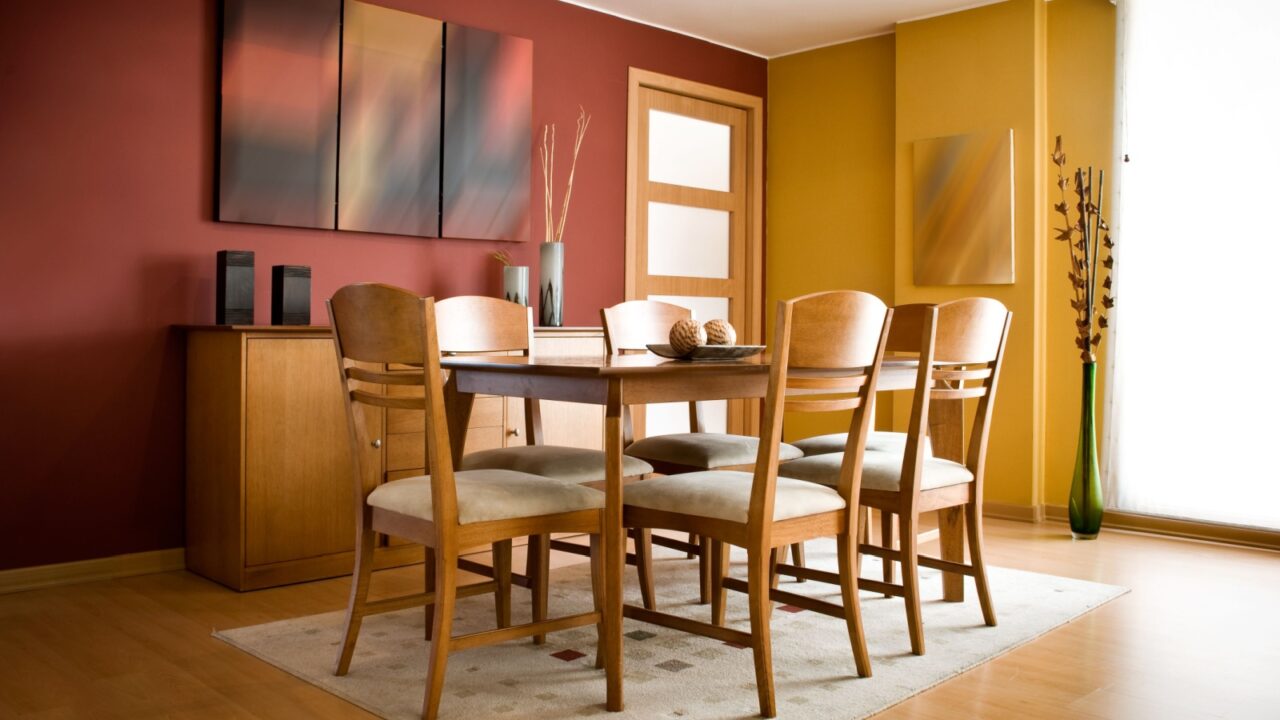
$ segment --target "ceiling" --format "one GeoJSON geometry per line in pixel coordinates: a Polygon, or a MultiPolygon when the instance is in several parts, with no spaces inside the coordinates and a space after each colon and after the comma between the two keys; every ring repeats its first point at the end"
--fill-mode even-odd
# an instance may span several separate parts
{"type": "Polygon", "coordinates": [[[993,3],[1001,0],[561,0],[569,3],[697,38],[766,58],[770,58],[862,38],[891,32],[897,22],[919,19],[993,3]]]}

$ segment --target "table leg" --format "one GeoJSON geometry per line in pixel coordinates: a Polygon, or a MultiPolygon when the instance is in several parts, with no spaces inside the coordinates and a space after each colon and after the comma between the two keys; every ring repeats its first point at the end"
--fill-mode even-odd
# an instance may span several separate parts
{"type": "Polygon", "coordinates": [[[444,387],[445,408],[450,440],[452,461],[455,470],[459,467],[464,453],[465,441],[475,394],[460,392],[457,386],[457,374],[452,372],[444,387]]]}
{"type": "Polygon", "coordinates": [[[605,664],[607,683],[607,696],[606,709],[615,712],[623,710],[622,607],[623,569],[625,565],[625,549],[622,516],[623,409],[621,380],[613,379],[609,385],[605,417],[605,440],[606,466],[604,536],[605,543],[604,562],[605,586],[604,590],[605,664]]]}
{"type": "MultiPolygon", "coordinates": [[[[963,402],[958,400],[933,401],[930,405],[929,430],[934,456],[964,463],[963,436],[963,402]]],[[[957,507],[939,511],[939,540],[942,559],[959,563],[963,562],[965,537],[963,508],[957,507]]],[[[962,602],[964,598],[964,575],[943,571],[943,599],[950,602],[962,602]]]]}

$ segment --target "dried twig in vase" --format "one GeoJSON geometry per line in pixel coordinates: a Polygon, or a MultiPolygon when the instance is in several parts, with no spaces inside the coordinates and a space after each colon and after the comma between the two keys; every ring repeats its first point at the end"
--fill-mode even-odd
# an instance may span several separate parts
{"type": "Polygon", "coordinates": [[[1081,360],[1087,363],[1096,361],[1096,350],[1102,339],[1101,330],[1108,327],[1106,311],[1114,307],[1115,301],[1110,292],[1112,285],[1110,274],[1114,261],[1112,254],[1114,243],[1109,233],[1109,227],[1102,213],[1102,196],[1106,172],[1099,170],[1096,197],[1093,185],[1093,167],[1075,169],[1074,180],[1065,175],[1066,157],[1062,149],[1062,138],[1058,135],[1051,158],[1058,169],[1059,202],[1052,207],[1063,219],[1065,227],[1058,229],[1056,239],[1066,242],[1071,258],[1069,277],[1075,294],[1070,306],[1077,311],[1077,332],[1076,345],[1081,351],[1081,360]],[[1072,221],[1067,199],[1067,187],[1074,187],[1076,219],[1072,221]],[[1104,269],[1103,294],[1098,308],[1097,290],[1099,266],[1104,269]],[[1104,250],[1106,258],[1099,258],[1104,250]]]}
{"type": "Polygon", "coordinates": [[[544,242],[561,242],[572,193],[577,159],[590,122],[591,117],[580,105],[580,113],[578,117],[571,165],[560,215],[558,223],[554,215],[553,192],[554,180],[555,124],[545,126],[540,153],[544,184],[544,212],[545,216],[544,235],[544,242]]]}

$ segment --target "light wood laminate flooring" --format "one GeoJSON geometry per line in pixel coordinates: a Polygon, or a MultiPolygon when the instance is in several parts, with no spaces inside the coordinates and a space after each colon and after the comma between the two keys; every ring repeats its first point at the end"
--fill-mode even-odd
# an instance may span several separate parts
{"type": "MultiPolygon", "coordinates": [[[[882,713],[878,718],[1163,718],[1280,718],[1280,553],[1111,531],[1092,542],[1072,542],[1064,525],[987,520],[988,564],[1119,584],[1133,592],[1041,638],[882,713]]],[[[211,631],[344,608],[349,579],[337,579],[241,594],[181,571],[0,596],[0,718],[366,718],[371,716],[339,699],[210,637],[211,631]]],[[[374,593],[416,592],[422,584],[420,566],[375,573],[374,593]]],[[[582,560],[555,552],[558,563],[582,560]]]]}

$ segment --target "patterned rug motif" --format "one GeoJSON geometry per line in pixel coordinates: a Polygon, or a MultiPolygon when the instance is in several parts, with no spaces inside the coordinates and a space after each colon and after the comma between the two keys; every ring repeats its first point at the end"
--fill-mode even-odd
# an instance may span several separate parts
{"type": "MultiPolygon", "coordinates": [[[[902,600],[863,592],[862,605],[873,671],[872,678],[857,679],[844,622],[788,605],[776,605],[772,620],[774,672],[780,717],[862,718],[878,712],[1029,641],[1127,592],[1116,586],[1000,568],[988,568],[999,626],[985,627],[971,581],[967,583],[965,603],[942,603],[939,572],[921,569],[926,655],[910,655],[902,600]]],[[[542,647],[523,640],[451,654],[440,715],[447,719],[606,716],[621,718],[742,718],[758,716],[751,649],[626,619],[624,629],[626,711],[615,714],[604,711],[605,676],[594,668],[596,629],[580,628],[550,635],[542,647]]],[[[423,610],[412,609],[366,618],[349,675],[339,678],[329,673],[341,631],[341,611],[214,633],[216,637],[386,719],[420,718],[426,666],[423,610]]],[[[707,621],[710,607],[697,605],[697,562],[670,555],[655,560],[657,595],[661,609],[707,621]]],[[[587,566],[577,565],[553,571],[550,608],[553,615],[587,611],[591,601],[587,566]]],[[[493,608],[491,595],[459,600],[454,634],[492,628],[493,608]]],[[[809,566],[835,568],[835,542],[815,541],[806,545],[809,566]]],[[[786,589],[839,602],[839,588],[814,582],[784,583],[786,589]]],[[[749,630],[745,595],[729,592],[727,624],[749,630]]],[[[516,587],[513,600],[515,623],[529,619],[528,593],[516,587]]],[[[639,603],[633,568],[627,568],[627,601],[639,603]]],[[[876,558],[864,558],[863,575],[878,578],[880,573],[876,558]]],[[[734,574],[740,577],[745,554],[734,553],[734,574]]]]}

